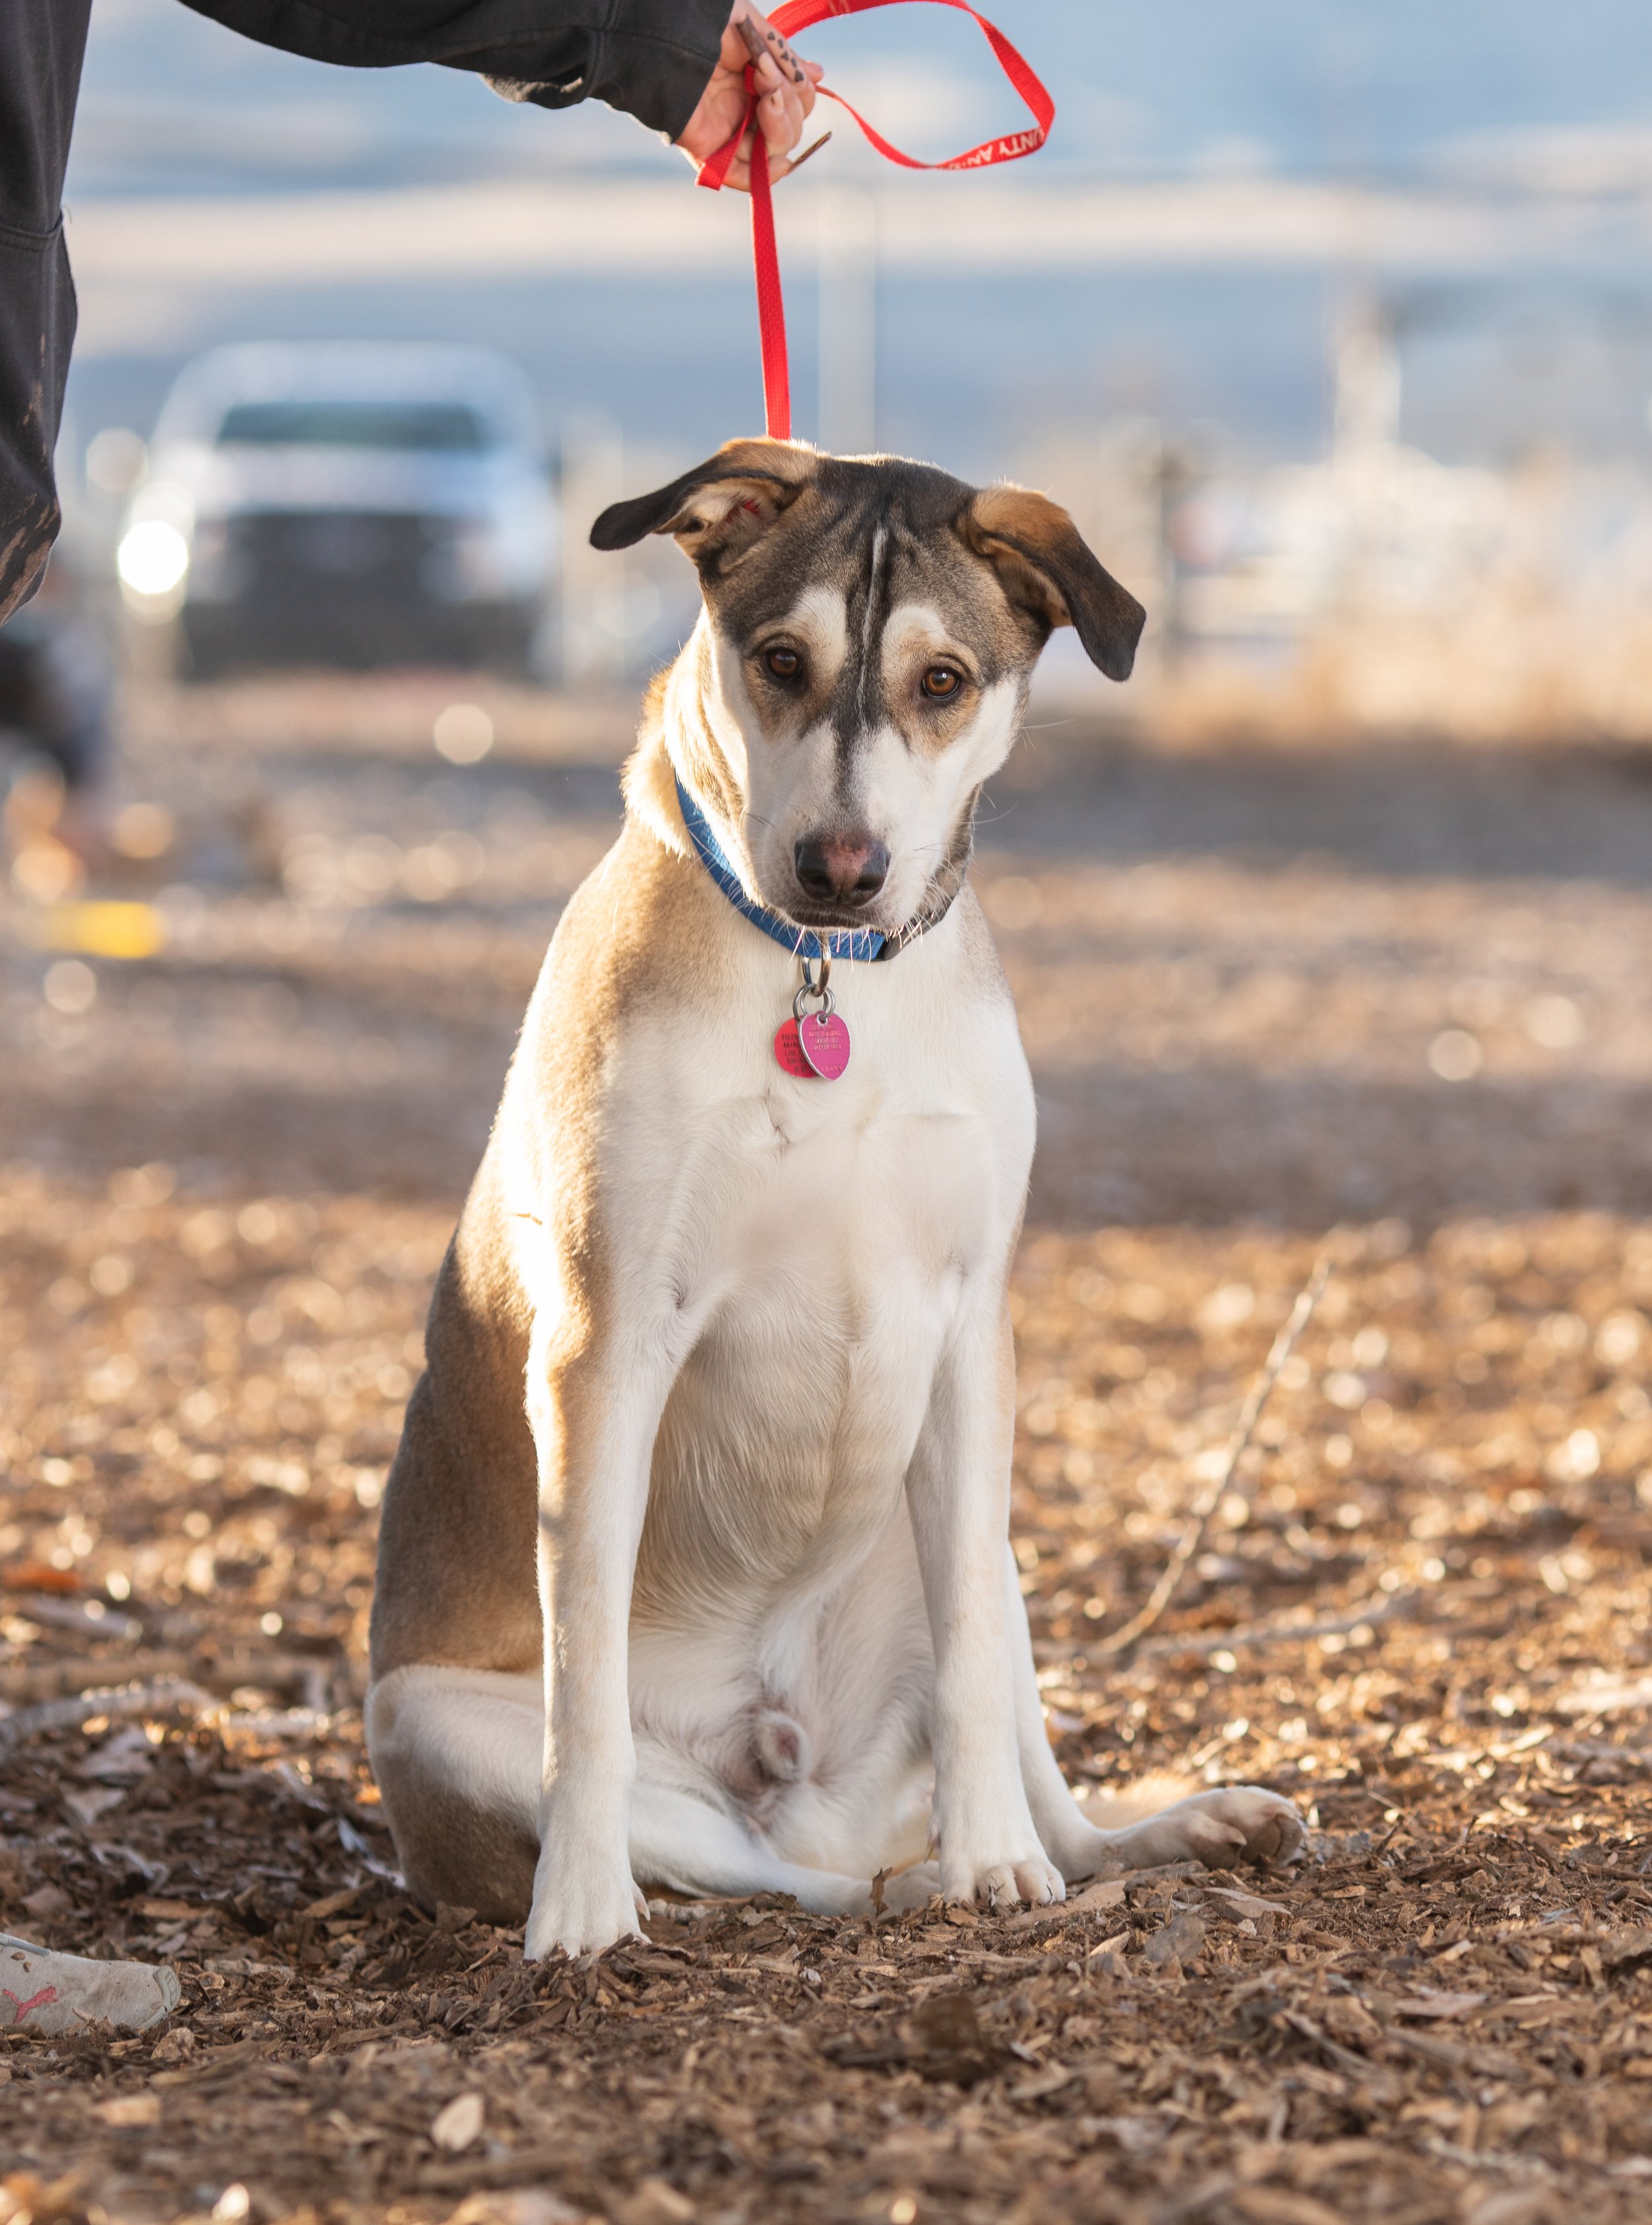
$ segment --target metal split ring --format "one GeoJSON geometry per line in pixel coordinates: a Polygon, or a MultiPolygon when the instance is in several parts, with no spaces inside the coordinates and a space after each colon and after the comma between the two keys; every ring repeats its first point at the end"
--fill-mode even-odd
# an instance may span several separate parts
{"type": "Polygon", "coordinates": [[[800,953],[800,962],[802,969],[804,987],[813,995],[829,994],[829,983],[832,967],[832,957],[828,943],[823,935],[817,937],[818,951],[813,956],[800,953]],[[820,968],[818,983],[810,969],[817,963],[820,968]]]}

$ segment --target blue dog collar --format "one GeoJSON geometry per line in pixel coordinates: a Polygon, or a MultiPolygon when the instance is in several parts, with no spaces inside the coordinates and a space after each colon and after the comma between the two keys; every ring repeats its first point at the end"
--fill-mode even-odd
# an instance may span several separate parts
{"type": "Polygon", "coordinates": [[[819,958],[823,953],[833,960],[876,961],[890,948],[890,938],[877,930],[820,932],[789,923],[750,899],[716,838],[709,821],[680,778],[676,778],[676,793],[687,831],[702,865],[734,908],[769,938],[796,956],[819,958]]]}

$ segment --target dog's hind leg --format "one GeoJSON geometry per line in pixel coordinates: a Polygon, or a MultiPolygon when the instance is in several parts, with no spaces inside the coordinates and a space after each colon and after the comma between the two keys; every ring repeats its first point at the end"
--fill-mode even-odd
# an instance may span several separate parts
{"type": "MultiPolygon", "coordinates": [[[[365,1708],[370,1755],[409,1890],[421,1902],[474,1908],[485,1921],[518,1925],[527,1918],[539,1853],[538,1829],[544,1708],[539,1679],[421,1664],[397,1670],[375,1683],[365,1708]]],[[[646,1746],[631,1807],[631,1871],[638,1880],[694,1896],[740,1897],[763,1892],[790,1895],[812,1913],[830,1914],[870,1911],[870,1882],[786,1861],[762,1843],[737,1816],[686,1789],[649,1775],[646,1746]]],[[[890,1880],[888,1906],[919,1905],[935,1885],[927,1869],[890,1880]]]]}
{"type": "Polygon", "coordinates": [[[1005,1556],[1018,1742],[1024,1783],[1041,1841],[1069,1884],[1114,1864],[1144,1867],[1193,1858],[1217,1867],[1237,1859],[1259,1862],[1288,1859],[1301,1844],[1304,1834],[1300,1816],[1289,1801],[1259,1787],[1231,1786],[1175,1797],[1176,1787],[1155,1801],[1108,1803],[1101,1825],[1081,1810],[1060,1772],[1046,1734],[1027,1620],[1012,1556],[1005,1556]]]}
{"type": "Polygon", "coordinates": [[[639,1881],[664,1886],[692,1896],[740,1897],[762,1892],[791,1895],[807,1911],[821,1915],[871,1912],[871,1882],[786,1861],[756,1839],[737,1816],[681,1788],[649,1780],[645,1763],[634,1792],[630,1823],[631,1870],[639,1881]]]}
{"type": "MultiPolygon", "coordinates": [[[[738,1898],[763,1892],[792,1896],[807,1912],[823,1915],[871,1914],[874,1905],[872,1881],[784,1861],[747,1830],[739,1819],[685,1791],[642,1780],[636,1787],[632,1816],[631,1854],[634,1874],[640,1880],[694,1896],[738,1898]]],[[[884,1882],[883,1905],[892,1911],[920,1908],[940,1890],[934,1863],[926,1861],[893,1873],[884,1882]]]]}
{"type": "Polygon", "coordinates": [[[473,1908],[485,1921],[515,1925],[527,1918],[539,1848],[537,1825],[543,1741],[543,1702],[538,1677],[417,1664],[397,1669],[374,1683],[365,1709],[368,1750],[409,1891],[421,1902],[473,1908]]]}

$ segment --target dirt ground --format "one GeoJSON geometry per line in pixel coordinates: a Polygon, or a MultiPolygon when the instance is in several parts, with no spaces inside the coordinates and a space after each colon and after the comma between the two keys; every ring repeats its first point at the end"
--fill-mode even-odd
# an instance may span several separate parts
{"type": "Polygon", "coordinates": [[[152,814],[81,895],[150,905],[166,940],[146,957],[98,954],[124,922],[14,892],[0,928],[0,1925],[79,1951],[171,1960],[185,1988],[169,2031],[136,2039],[0,2035],[0,2223],[305,2215],[350,2225],[677,2225],[794,2219],[1534,2225],[1652,2216],[1652,783],[1632,758],[1161,756],[1118,739],[1046,732],[992,802],[978,871],[1020,998],[1046,1138],[1015,1290],[1022,1373],[1015,1530],[1056,1750],[1075,1784],[1109,1791],[1169,1769],[1289,1791],[1311,1821],[1308,1858],[1288,1872],[1103,1878],[1060,1910],[820,1921],[780,1905],[654,1905],[647,1947],[524,1968],[519,1937],[408,1902],[364,1765],[359,1709],[376,1507],[414,1373],[428,1288],[556,908],[607,838],[624,715],[497,701],[495,755],[458,770],[429,750],[437,683],[151,693],[130,706],[122,802],[152,814]],[[1333,1221],[1336,1269],[1172,1611],[1123,1658],[1106,1641],[1147,1596],[1227,1443],[1241,1398],[1333,1221]]]}

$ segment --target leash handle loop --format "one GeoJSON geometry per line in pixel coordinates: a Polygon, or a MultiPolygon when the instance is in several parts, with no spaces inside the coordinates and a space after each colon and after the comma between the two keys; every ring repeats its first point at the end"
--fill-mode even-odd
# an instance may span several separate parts
{"type": "MultiPolygon", "coordinates": [[[[947,7],[970,16],[983,33],[1005,74],[1035,119],[1032,129],[991,139],[954,157],[932,163],[913,158],[889,143],[843,98],[822,86],[816,89],[846,111],[874,148],[889,161],[910,169],[955,171],[987,167],[1029,155],[1044,144],[1054,119],[1054,98],[1029,63],[1002,32],[965,0],[927,0],[927,3],[947,7]]],[[[786,39],[829,17],[851,16],[884,6],[907,4],[907,0],[783,0],[769,20],[786,39]]]]}
{"type": "MultiPolygon", "coordinates": [[[[752,231],[767,433],[778,441],[791,438],[788,365],[783,303],[766,145],[757,118],[754,68],[748,64],[745,73],[746,112],[734,135],[701,167],[697,182],[711,190],[721,189],[739,147],[750,134],[752,231]]],[[[896,148],[844,98],[821,84],[816,91],[845,110],[880,155],[901,167],[915,170],[958,171],[992,166],[1030,155],[1044,144],[1054,118],[1054,104],[1046,86],[1009,40],[965,0],[927,0],[967,15],[978,25],[1007,77],[1035,119],[1032,128],[993,138],[944,162],[926,163],[896,148]]],[[[907,0],[783,0],[769,19],[787,39],[828,17],[851,16],[907,0]]]]}

